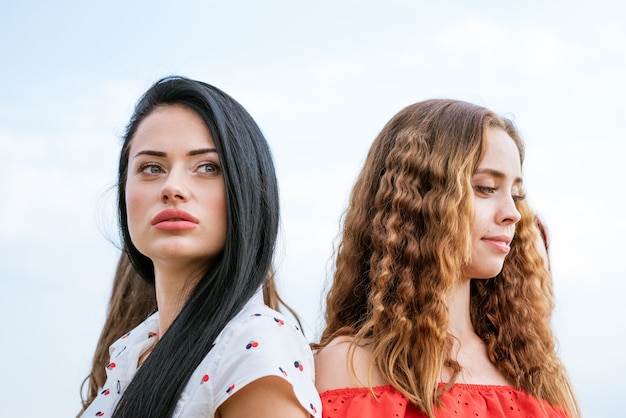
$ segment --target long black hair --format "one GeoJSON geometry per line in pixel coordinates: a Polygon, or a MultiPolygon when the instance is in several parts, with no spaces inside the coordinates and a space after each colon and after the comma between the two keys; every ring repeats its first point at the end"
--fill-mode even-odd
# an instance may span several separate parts
{"type": "Polygon", "coordinates": [[[125,190],[127,175],[130,143],[140,123],[157,107],[171,105],[182,105],[195,112],[203,119],[214,141],[222,168],[226,194],[227,214],[227,234],[223,252],[204,274],[178,315],[135,376],[115,409],[114,417],[171,417],[182,391],[195,369],[210,350],[216,337],[262,284],[272,262],[279,220],[279,202],[278,187],[270,149],[260,129],[245,109],[235,100],[217,88],[202,82],[171,75],[158,81],[140,98],[127,127],[120,155],[118,177],[118,214],[124,250],[141,276],[150,283],[154,283],[154,267],[151,260],[139,252],[131,241],[128,227],[125,190]]]}

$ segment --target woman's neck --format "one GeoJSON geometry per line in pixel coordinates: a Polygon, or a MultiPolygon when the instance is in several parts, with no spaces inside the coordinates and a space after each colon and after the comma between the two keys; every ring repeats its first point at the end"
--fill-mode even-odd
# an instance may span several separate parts
{"type": "MultiPolygon", "coordinates": [[[[496,385],[511,385],[504,376],[489,359],[485,343],[476,333],[471,320],[470,307],[470,279],[463,279],[447,296],[447,300],[449,315],[449,332],[453,337],[450,355],[452,359],[458,362],[462,369],[456,379],[457,383],[496,385]]],[[[442,381],[449,382],[452,375],[452,370],[446,369],[442,371],[442,381]]]]}
{"type": "Polygon", "coordinates": [[[449,315],[449,331],[453,336],[462,341],[470,336],[474,336],[475,334],[470,314],[470,280],[462,279],[448,294],[446,298],[449,315]]]}
{"type": "Polygon", "coordinates": [[[155,283],[156,297],[159,314],[159,336],[162,336],[169,327],[180,312],[186,301],[190,293],[197,283],[200,278],[200,274],[196,271],[182,269],[179,267],[168,268],[167,266],[159,266],[155,265],[155,283]]]}

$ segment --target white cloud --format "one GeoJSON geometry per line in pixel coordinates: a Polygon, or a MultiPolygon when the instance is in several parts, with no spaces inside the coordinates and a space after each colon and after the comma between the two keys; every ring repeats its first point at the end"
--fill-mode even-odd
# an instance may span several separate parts
{"type": "Polygon", "coordinates": [[[446,60],[454,69],[467,69],[468,65],[475,70],[485,71],[489,73],[498,72],[511,65],[511,57],[508,51],[514,35],[508,27],[482,18],[471,18],[446,25],[439,29],[434,38],[435,44],[439,57],[446,60]]]}
{"type": "Polygon", "coordinates": [[[6,239],[25,236],[49,229],[50,225],[44,223],[56,219],[70,219],[75,223],[69,228],[85,223],[91,223],[95,200],[106,184],[110,184],[111,178],[106,175],[99,164],[104,162],[106,155],[102,155],[102,148],[98,146],[86,146],[89,161],[76,161],[83,158],[84,153],[78,150],[75,144],[86,144],[77,138],[69,138],[66,143],[54,141],[49,138],[25,137],[3,134],[0,140],[0,154],[11,157],[2,162],[0,177],[6,197],[10,197],[6,203],[0,206],[0,219],[11,219],[0,231],[0,236],[6,239]]]}
{"type": "Polygon", "coordinates": [[[571,64],[571,48],[558,32],[554,28],[537,26],[525,26],[518,29],[516,36],[516,40],[519,44],[519,48],[513,48],[521,51],[517,61],[524,73],[531,77],[550,79],[558,77],[568,72],[571,64]]]}
{"type": "Polygon", "coordinates": [[[304,78],[311,78],[314,82],[322,84],[329,84],[340,83],[347,80],[362,79],[369,74],[369,69],[366,62],[348,59],[332,59],[334,60],[327,59],[314,62],[303,74],[304,78]]]}

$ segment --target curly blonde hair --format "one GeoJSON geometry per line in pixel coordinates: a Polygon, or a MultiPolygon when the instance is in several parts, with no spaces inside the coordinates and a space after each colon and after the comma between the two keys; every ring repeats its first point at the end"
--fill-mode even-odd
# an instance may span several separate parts
{"type": "MultiPolygon", "coordinates": [[[[326,300],[326,325],[318,347],[323,347],[338,336],[353,336],[353,346],[367,344],[373,352],[370,367],[377,367],[387,381],[430,417],[441,403],[438,386],[441,370],[448,366],[453,373],[449,388],[462,368],[450,355],[453,337],[448,333],[447,293],[455,286],[471,257],[471,229],[474,216],[473,195],[470,180],[482,156],[485,127],[503,128],[516,143],[523,162],[524,150],[520,136],[511,122],[482,107],[456,100],[428,100],[407,107],[392,118],[374,141],[351,195],[348,209],[345,214],[341,241],[337,249],[334,278],[326,300]]],[[[536,397],[563,408],[573,417],[580,415],[566,371],[556,354],[550,319],[553,303],[551,276],[537,247],[538,232],[533,211],[524,200],[516,204],[521,216],[509,254],[499,275],[489,280],[471,281],[471,317],[476,333],[485,341],[490,359],[509,381],[536,397]]]]}

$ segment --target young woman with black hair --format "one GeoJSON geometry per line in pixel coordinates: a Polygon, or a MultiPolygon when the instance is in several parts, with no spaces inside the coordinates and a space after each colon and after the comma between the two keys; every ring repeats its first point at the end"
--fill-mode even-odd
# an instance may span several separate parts
{"type": "Polygon", "coordinates": [[[106,383],[82,416],[143,417],[318,417],[322,409],[313,382],[314,373],[311,352],[301,331],[263,303],[262,286],[271,265],[279,220],[278,189],[270,150],[257,125],[239,103],[212,85],[180,77],[169,77],[156,82],[140,99],[126,131],[119,161],[118,184],[118,211],[124,250],[139,275],[155,286],[158,311],[111,346],[106,383]]]}

